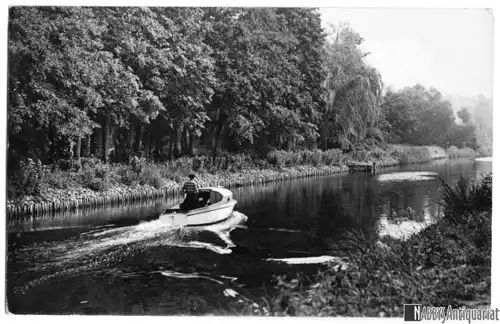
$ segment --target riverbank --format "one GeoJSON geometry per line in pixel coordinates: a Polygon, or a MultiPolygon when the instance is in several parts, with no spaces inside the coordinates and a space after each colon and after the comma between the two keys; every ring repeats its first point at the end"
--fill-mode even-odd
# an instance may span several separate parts
{"type": "MultiPolygon", "coordinates": [[[[46,188],[41,194],[24,196],[17,201],[11,200],[7,202],[7,211],[9,216],[16,216],[68,210],[87,207],[102,207],[115,204],[125,204],[138,201],[164,197],[167,198],[179,194],[184,179],[175,180],[171,179],[162,180],[162,186],[158,188],[150,184],[135,183],[131,185],[126,185],[122,183],[114,183],[110,188],[103,191],[97,191],[82,187],[60,188],[46,188]]],[[[197,173],[196,182],[201,186],[221,186],[229,188],[247,185],[258,184],[274,181],[281,181],[294,178],[331,175],[348,172],[348,166],[342,165],[340,166],[301,166],[282,168],[265,169],[261,170],[253,169],[237,172],[220,172],[216,174],[204,173],[197,173]]]]}
{"type": "Polygon", "coordinates": [[[189,173],[196,172],[199,186],[219,186],[230,187],[255,184],[301,177],[328,175],[349,172],[348,163],[356,162],[375,163],[377,169],[401,164],[426,162],[436,159],[446,158],[446,153],[443,149],[436,147],[397,145],[390,145],[385,149],[376,148],[370,151],[358,151],[344,155],[340,150],[315,151],[272,151],[263,159],[247,154],[222,154],[214,160],[206,156],[185,157],[172,161],[154,163],[135,157],[127,164],[105,164],[94,158],[82,158],[81,164],[64,162],[59,165],[45,166],[30,160],[23,162],[19,172],[9,180],[9,198],[7,202],[7,214],[11,216],[52,212],[88,207],[98,207],[113,204],[126,204],[133,201],[167,197],[177,194],[189,173]]]}
{"type": "Polygon", "coordinates": [[[320,273],[310,282],[304,278],[277,278],[277,287],[280,292],[279,296],[258,307],[251,306],[235,307],[232,312],[240,315],[311,316],[344,316],[403,317],[403,304],[450,305],[454,308],[464,307],[477,308],[490,306],[491,291],[492,209],[492,177],[490,173],[475,184],[463,178],[452,185],[443,184],[441,199],[444,209],[443,217],[433,224],[404,240],[385,237],[373,244],[360,233],[347,233],[346,235],[355,247],[347,261],[347,267],[334,263],[320,273]]]}

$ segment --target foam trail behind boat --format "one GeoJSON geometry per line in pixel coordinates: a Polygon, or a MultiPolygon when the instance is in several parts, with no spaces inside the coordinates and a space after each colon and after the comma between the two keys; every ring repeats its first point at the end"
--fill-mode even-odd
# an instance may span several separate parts
{"type": "Polygon", "coordinates": [[[207,276],[200,275],[195,273],[191,274],[182,273],[174,271],[166,270],[162,270],[164,271],[157,271],[164,276],[182,279],[204,279],[209,280],[215,282],[219,284],[223,284],[224,283],[220,281],[207,276]]]}
{"type": "Polygon", "coordinates": [[[240,226],[246,222],[248,218],[246,215],[237,211],[233,211],[229,218],[221,222],[216,224],[199,227],[202,230],[208,230],[216,232],[225,232],[230,231],[240,226]]]}
{"type": "Polygon", "coordinates": [[[236,228],[240,226],[246,222],[248,218],[247,216],[234,210],[230,217],[226,220],[220,223],[203,227],[199,230],[205,230],[210,231],[218,235],[220,239],[226,243],[228,248],[236,246],[230,238],[230,232],[236,228]]]}
{"type": "MultiPolygon", "coordinates": [[[[31,246],[26,247],[20,252],[26,259],[30,259],[35,252],[38,260],[35,270],[46,269],[56,271],[48,275],[44,275],[29,282],[21,287],[16,287],[15,291],[24,292],[42,282],[59,276],[76,275],[83,271],[105,267],[107,263],[112,263],[124,256],[138,253],[152,247],[163,246],[183,247],[209,250],[218,254],[228,254],[232,253],[231,247],[235,246],[229,236],[230,231],[246,221],[247,217],[240,213],[236,212],[225,221],[219,224],[199,229],[171,227],[157,220],[142,223],[130,226],[115,228],[95,228],[75,238],[60,242],[48,242],[44,244],[44,248],[41,254],[39,247],[31,246]],[[199,241],[199,231],[210,232],[221,240],[222,245],[199,241]]],[[[224,280],[221,276],[221,280],[211,279],[209,280],[220,282],[224,280]]]]}
{"type": "Polygon", "coordinates": [[[269,258],[265,260],[269,261],[282,262],[293,265],[296,264],[318,264],[332,262],[337,262],[341,264],[345,264],[345,262],[343,258],[332,256],[325,255],[321,256],[308,257],[286,258],[269,258]]]}
{"type": "Polygon", "coordinates": [[[228,248],[219,247],[219,246],[209,243],[196,241],[192,241],[184,243],[178,242],[172,242],[167,245],[175,247],[194,248],[199,248],[206,249],[219,254],[231,254],[232,250],[228,248]]]}
{"type": "Polygon", "coordinates": [[[270,231],[283,232],[296,233],[300,233],[303,231],[294,229],[278,228],[269,228],[266,230],[270,231]]]}

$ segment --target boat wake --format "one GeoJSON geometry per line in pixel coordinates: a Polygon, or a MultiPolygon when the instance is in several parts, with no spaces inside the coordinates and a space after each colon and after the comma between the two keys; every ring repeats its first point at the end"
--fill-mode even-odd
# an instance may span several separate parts
{"type": "Polygon", "coordinates": [[[156,273],[158,273],[164,276],[169,277],[180,279],[204,279],[215,282],[219,284],[224,284],[224,280],[234,281],[238,279],[236,277],[218,276],[211,275],[207,274],[202,274],[194,272],[192,273],[183,273],[175,271],[165,270],[156,271],[156,273]]]}
{"type": "Polygon", "coordinates": [[[247,218],[244,214],[234,211],[232,215],[226,220],[218,224],[208,226],[187,228],[183,227],[171,227],[158,220],[146,222],[137,225],[120,228],[115,228],[102,231],[85,233],[81,236],[86,236],[88,240],[77,249],[74,249],[65,256],[70,259],[91,253],[94,253],[105,250],[111,247],[143,242],[149,247],[165,245],[200,248],[205,248],[221,254],[227,254],[227,250],[218,247],[210,243],[201,242],[189,239],[195,238],[200,232],[207,231],[213,233],[217,236],[230,247],[235,247],[234,243],[230,239],[230,233],[236,226],[246,222],[247,218]]]}
{"type": "MultiPolygon", "coordinates": [[[[46,275],[31,281],[25,285],[14,290],[22,293],[44,281],[58,276],[73,275],[89,270],[104,270],[114,264],[119,264],[121,260],[125,260],[151,248],[160,247],[174,247],[204,249],[219,254],[228,254],[232,252],[230,248],[235,246],[230,237],[231,231],[246,222],[247,218],[244,214],[234,211],[228,219],[221,223],[209,226],[188,228],[170,227],[157,220],[142,223],[137,225],[117,228],[106,228],[96,229],[83,233],[79,237],[61,242],[47,242],[42,245],[25,247],[15,253],[17,259],[38,259],[36,266],[26,270],[46,275]]],[[[175,273],[165,270],[163,275],[175,273]]]]}
{"type": "Polygon", "coordinates": [[[337,257],[328,255],[324,255],[322,256],[305,257],[289,258],[268,258],[267,261],[283,262],[289,264],[293,265],[302,264],[318,264],[334,262],[340,264],[343,268],[346,264],[344,258],[337,257]]]}
{"type": "Polygon", "coordinates": [[[278,228],[269,228],[266,230],[271,231],[281,232],[296,233],[300,233],[303,231],[294,229],[278,228]]]}
{"type": "Polygon", "coordinates": [[[205,249],[209,250],[218,254],[228,254],[232,253],[232,250],[228,248],[224,248],[210,243],[195,241],[189,241],[191,242],[183,243],[179,243],[173,242],[168,245],[174,247],[190,248],[194,248],[205,249]]]}

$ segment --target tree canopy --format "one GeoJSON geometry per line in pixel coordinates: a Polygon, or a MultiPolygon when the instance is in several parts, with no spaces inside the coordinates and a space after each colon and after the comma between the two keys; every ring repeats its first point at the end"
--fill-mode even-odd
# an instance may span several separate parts
{"type": "Polygon", "coordinates": [[[449,141],[473,143],[474,134],[487,128],[486,103],[482,100],[475,109],[458,113],[463,123],[457,125],[450,105],[436,89],[426,89],[419,85],[397,91],[385,91],[380,73],[364,61],[367,54],[359,48],[364,39],[347,24],[323,29],[318,9],[300,8],[152,8],[114,7],[11,7],[9,16],[8,131],[10,166],[28,156],[49,163],[58,159],[94,155],[106,161],[125,160],[135,154],[157,159],[169,159],[206,150],[215,156],[220,148],[232,151],[254,149],[264,153],[272,149],[337,148],[348,150],[389,142],[446,145],[449,141]]]}

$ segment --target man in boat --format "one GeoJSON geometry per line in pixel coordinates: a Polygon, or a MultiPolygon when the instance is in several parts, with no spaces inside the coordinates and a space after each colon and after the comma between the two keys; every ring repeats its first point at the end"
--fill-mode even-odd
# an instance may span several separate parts
{"type": "Polygon", "coordinates": [[[196,208],[198,204],[198,185],[193,181],[195,177],[195,175],[190,173],[189,178],[190,180],[185,182],[182,188],[182,190],[186,195],[184,202],[180,205],[182,209],[187,209],[187,210],[196,208]]]}

